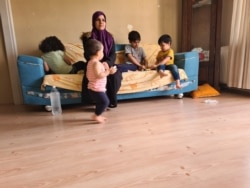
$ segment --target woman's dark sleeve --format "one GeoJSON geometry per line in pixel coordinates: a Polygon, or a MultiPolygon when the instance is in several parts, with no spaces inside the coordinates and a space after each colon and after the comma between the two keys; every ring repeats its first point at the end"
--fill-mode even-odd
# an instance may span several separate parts
{"type": "MultiPolygon", "coordinates": [[[[82,97],[82,103],[85,104],[92,104],[93,102],[93,101],[89,93],[88,86],[88,82],[89,82],[86,75],[87,69],[87,63],[89,59],[89,54],[86,53],[85,50],[83,54],[87,62],[86,63],[86,67],[84,71],[84,74],[82,82],[82,94],[81,99],[82,97]]],[[[82,35],[81,38],[83,46],[83,49],[85,49],[86,49],[87,42],[89,38],[90,37],[88,37],[84,35],[82,35]]]]}
{"type": "Polygon", "coordinates": [[[115,43],[114,41],[109,55],[106,59],[104,57],[103,61],[106,61],[108,63],[109,67],[111,67],[115,65],[116,56],[115,43]]]}
{"type": "Polygon", "coordinates": [[[89,39],[90,39],[91,35],[91,32],[86,32],[82,33],[82,34],[80,38],[82,42],[83,48],[83,55],[87,62],[89,59],[89,54],[85,52],[87,51],[85,50],[89,39]]]}
{"type": "MultiPolygon", "coordinates": [[[[83,45],[83,49],[86,49],[87,41],[90,39],[86,37],[85,36],[82,40],[83,45]]],[[[89,54],[86,53],[86,50],[84,50],[84,54],[83,52],[84,57],[86,60],[87,62],[89,59],[89,54]]]]}

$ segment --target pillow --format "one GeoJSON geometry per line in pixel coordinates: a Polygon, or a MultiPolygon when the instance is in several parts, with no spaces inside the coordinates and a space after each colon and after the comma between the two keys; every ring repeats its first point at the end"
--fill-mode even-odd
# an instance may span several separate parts
{"type": "MultiPolygon", "coordinates": [[[[84,57],[83,56],[83,46],[80,44],[65,43],[65,56],[70,60],[72,64],[79,61],[86,61],[84,57]]],[[[146,55],[146,58],[148,62],[148,66],[154,65],[156,60],[156,57],[160,49],[159,45],[157,44],[141,44],[140,46],[143,48],[146,55]]],[[[125,62],[125,51],[123,50],[121,50],[116,52],[117,57],[115,62],[116,64],[120,64],[125,62]]]]}
{"type": "Polygon", "coordinates": [[[65,45],[64,43],[65,49],[65,54],[66,58],[70,60],[71,64],[75,63],[79,61],[83,61],[86,62],[85,58],[83,56],[83,48],[81,44],[76,44],[66,43],[65,45]]]}
{"type": "Polygon", "coordinates": [[[211,97],[220,95],[220,93],[218,91],[208,84],[205,84],[198,86],[198,89],[192,92],[191,93],[192,98],[196,98],[211,97]]]}
{"type": "Polygon", "coordinates": [[[146,55],[146,58],[148,62],[148,66],[150,66],[154,65],[156,61],[156,57],[160,49],[159,45],[157,44],[141,44],[142,49],[143,48],[146,55]]]}
{"type": "Polygon", "coordinates": [[[125,62],[125,51],[123,50],[119,51],[116,51],[116,59],[115,64],[121,64],[125,62]]]}

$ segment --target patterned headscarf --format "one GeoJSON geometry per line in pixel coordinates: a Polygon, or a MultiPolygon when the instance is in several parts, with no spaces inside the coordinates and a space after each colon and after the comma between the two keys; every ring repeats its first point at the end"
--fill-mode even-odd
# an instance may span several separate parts
{"type": "Polygon", "coordinates": [[[111,51],[114,40],[112,36],[106,29],[106,28],[103,30],[99,30],[95,28],[95,22],[97,18],[101,15],[103,15],[106,21],[106,15],[101,11],[96,11],[92,16],[92,36],[91,36],[92,38],[97,40],[101,42],[103,42],[102,43],[104,47],[104,58],[107,58],[109,55],[110,51],[111,51]]]}

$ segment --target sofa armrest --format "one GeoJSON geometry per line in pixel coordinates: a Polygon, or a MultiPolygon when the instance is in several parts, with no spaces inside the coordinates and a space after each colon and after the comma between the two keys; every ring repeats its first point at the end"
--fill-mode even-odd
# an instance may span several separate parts
{"type": "Polygon", "coordinates": [[[41,58],[32,56],[23,55],[19,55],[17,59],[17,63],[20,81],[21,85],[27,87],[41,88],[41,84],[45,75],[44,67],[43,65],[43,61],[41,58]]]}
{"type": "Polygon", "coordinates": [[[175,56],[175,61],[174,63],[180,68],[184,69],[188,77],[198,76],[199,60],[199,54],[196,52],[185,52],[181,53],[176,53],[175,56]]]}

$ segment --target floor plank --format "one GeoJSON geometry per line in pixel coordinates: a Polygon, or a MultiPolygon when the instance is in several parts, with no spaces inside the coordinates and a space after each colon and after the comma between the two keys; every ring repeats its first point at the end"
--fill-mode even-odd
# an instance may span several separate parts
{"type": "Polygon", "coordinates": [[[182,99],[175,99],[167,97],[121,101],[118,108],[104,112],[109,120],[104,124],[97,124],[90,120],[93,110],[93,106],[72,105],[63,107],[63,114],[59,117],[55,117],[41,107],[33,106],[24,106],[0,105],[0,115],[1,119],[0,132],[0,187],[7,188],[115,188],[209,188],[250,188],[250,113],[249,97],[236,94],[222,93],[222,96],[211,98],[218,103],[204,103],[205,98],[195,99],[186,97],[182,99]]]}

